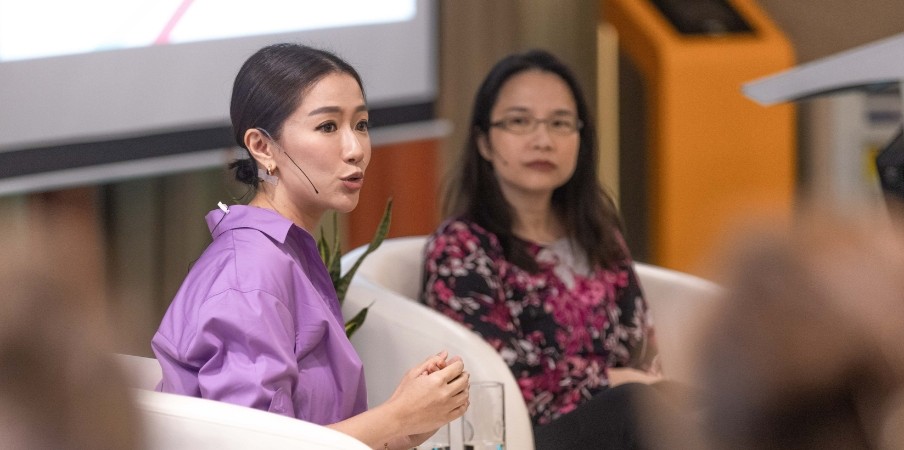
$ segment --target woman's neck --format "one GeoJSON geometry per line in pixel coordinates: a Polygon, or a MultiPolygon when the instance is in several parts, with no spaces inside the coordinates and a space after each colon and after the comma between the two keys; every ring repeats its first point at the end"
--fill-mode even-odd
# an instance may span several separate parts
{"type": "Polygon", "coordinates": [[[564,234],[561,222],[554,212],[551,205],[551,197],[544,200],[536,199],[523,199],[509,202],[512,207],[513,217],[513,233],[520,238],[540,244],[549,244],[561,238],[564,234]]]}
{"type": "Polygon", "coordinates": [[[258,191],[249,203],[249,206],[253,206],[274,211],[292,222],[312,235],[323,214],[308,215],[304,214],[300,209],[280,199],[280,197],[265,189],[259,189],[258,191]]]}

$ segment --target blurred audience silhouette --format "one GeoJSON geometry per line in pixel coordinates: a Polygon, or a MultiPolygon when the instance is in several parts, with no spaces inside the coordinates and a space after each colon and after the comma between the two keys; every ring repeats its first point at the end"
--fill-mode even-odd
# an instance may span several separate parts
{"type": "Polygon", "coordinates": [[[699,389],[693,399],[684,398],[684,406],[659,412],[667,415],[659,448],[748,449],[863,449],[904,448],[902,388],[904,380],[904,262],[904,218],[896,208],[882,211],[814,205],[803,208],[790,223],[761,224],[743,228],[714,259],[720,267],[709,276],[726,288],[724,296],[708,313],[696,342],[699,389]],[[689,417],[676,411],[694,412],[689,417]]]}
{"type": "Polygon", "coordinates": [[[143,447],[139,416],[127,389],[123,373],[113,359],[111,351],[112,335],[104,308],[97,240],[84,213],[55,207],[55,197],[36,198],[22,217],[0,223],[4,258],[0,259],[0,284],[4,290],[0,319],[0,433],[3,449],[131,449],[143,447]]]}

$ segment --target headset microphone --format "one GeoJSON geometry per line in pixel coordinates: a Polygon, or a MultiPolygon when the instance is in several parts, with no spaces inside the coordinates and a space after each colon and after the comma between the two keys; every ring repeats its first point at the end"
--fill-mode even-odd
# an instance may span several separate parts
{"type": "Polygon", "coordinates": [[[275,140],[269,132],[265,129],[258,127],[255,128],[260,131],[272,142],[279,148],[292,163],[302,174],[307,180],[311,185],[315,192],[315,194],[319,194],[319,191],[311,180],[304,171],[294,160],[275,140]]]}
{"type": "Polygon", "coordinates": [[[294,164],[302,174],[308,180],[315,192],[315,194],[319,194],[319,191],[308,176],[306,174],[288,153],[284,151],[284,153],[289,160],[294,164]]]}

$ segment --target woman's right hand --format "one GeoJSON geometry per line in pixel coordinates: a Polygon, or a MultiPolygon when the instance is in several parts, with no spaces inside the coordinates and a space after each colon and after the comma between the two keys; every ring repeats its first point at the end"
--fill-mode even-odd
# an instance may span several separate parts
{"type": "Polygon", "coordinates": [[[469,404],[469,375],[464,369],[464,365],[459,357],[448,359],[445,351],[426,359],[422,363],[406,372],[392,396],[383,404],[340,422],[328,425],[331,428],[354,437],[374,448],[409,449],[420,444],[441,426],[463,415],[469,404]]]}
{"type": "Polygon", "coordinates": [[[459,357],[446,361],[446,354],[443,352],[426,359],[423,363],[409,370],[403,377],[399,385],[386,404],[394,409],[397,417],[404,426],[407,435],[414,435],[429,432],[463,415],[469,404],[469,374],[464,369],[464,363],[459,357]]]}

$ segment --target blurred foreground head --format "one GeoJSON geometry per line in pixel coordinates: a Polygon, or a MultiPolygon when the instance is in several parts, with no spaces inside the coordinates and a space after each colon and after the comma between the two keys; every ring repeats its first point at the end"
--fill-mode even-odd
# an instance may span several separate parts
{"type": "Polygon", "coordinates": [[[77,219],[57,210],[52,216],[40,206],[29,209],[29,226],[0,226],[0,246],[5,249],[0,261],[0,286],[2,290],[0,311],[0,447],[7,449],[133,449],[142,447],[138,415],[127,390],[121,370],[112,359],[107,323],[99,307],[103,296],[97,289],[99,273],[90,270],[95,241],[77,219]]]}
{"type": "Polygon", "coordinates": [[[863,211],[842,215],[827,209],[808,209],[788,225],[747,230],[719,260],[722,274],[714,278],[727,289],[701,336],[699,364],[704,436],[709,448],[774,448],[797,449],[838,448],[904,448],[904,430],[901,413],[904,381],[904,218],[884,211],[863,211]]]}

